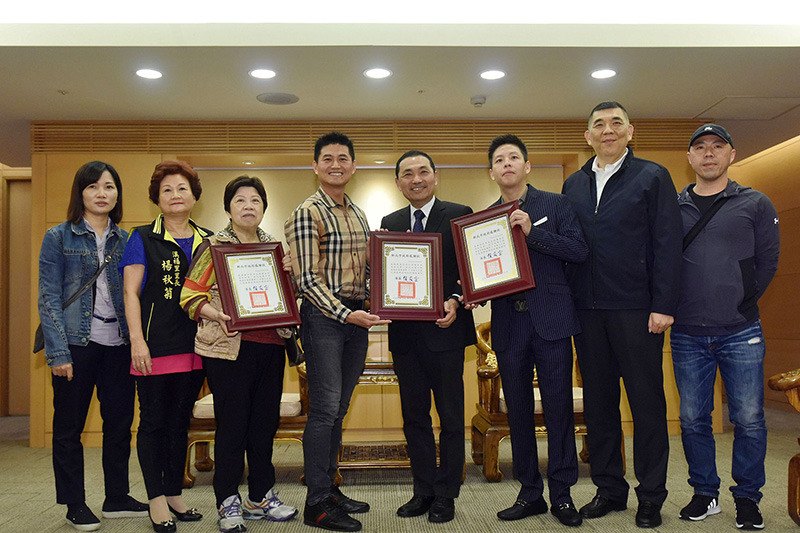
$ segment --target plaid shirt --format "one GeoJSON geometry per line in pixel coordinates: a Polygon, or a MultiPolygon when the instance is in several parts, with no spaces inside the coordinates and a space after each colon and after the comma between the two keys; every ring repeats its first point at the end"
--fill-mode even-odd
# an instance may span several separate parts
{"type": "Polygon", "coordinates": [[[286,239],[291,251],[293,277],[301,295],[308,299],[328,317],[344,324],[351,311],[340,302],[339,298],[362,300],[367,298],[367,266],[366,261],[369,230],[365,214],[344,194],[345,205],[339,204],[320,188],[315,193],[300,204],[285,222],[284,228],[286,239]]]}

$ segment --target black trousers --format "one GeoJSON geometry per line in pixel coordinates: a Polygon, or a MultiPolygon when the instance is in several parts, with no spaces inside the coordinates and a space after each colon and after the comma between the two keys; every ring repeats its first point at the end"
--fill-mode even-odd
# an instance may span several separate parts
{"type": "Polygon", "coordinates": [[[624,383],[633,417],[634,431],[634,472],[640,484],[635,488],[639,501],[649,501],[661,505],[667,497],[666,480],[669,450],[662,363],[664,335],[648,333],[649,310],[578,310],[582,333],[574,338],[583,380],[585,415],[587,426],[591,474],[599,495],[618,501],[627,501],[629,485],[624,478],[621,450],[620,377],[624,383]]]}
{"type": "Polygon", "coordinates": [[[535,401],[532,383],[535,365],[547,431],[548,453],[548,485],[551,504],[555,505],[571,502],[570,488],[577,482],[578,474],[577,456],[575,443],[572,386],[572,360],[571,337],[548,342],[537,334],[531,322],[530,312],[511,313],[511,334],[506,349],[496,353],[507,405],[512,449],[514,475],[522,483],[518,498],[528,502],[534,501],[543,495],[543,480],[539,470],[537,441],[535,433],[535,401]]]}
{"type": "Polygon", "coordinates": [[[203,358],[209,384],[214,397],[214,408],[217,427],[214,448],[215,469],[213,485],[218,507],[230,496],[238,494],[238,487],[244,472],[244,462],[246,453],[249,472],[248,478],[249,498],[254,501],[261,501],[275,483],[275,471],[272,463],[273,441],[279,422],[285,360],[285,353],[283,345],[265,344],[242,341],[237,360],[203,358]]]}
{"type": "Polygon", "coordinates": [[[417,338],[412,351],[392,354],[395,372],[398,377],[402,409],[404,434],[406,438],[414,483],[414,495],[458,498],[462,481],[465,454],[464,449],[464,389],[463,380],[464,352],[462,348],[441,352],[432,352],[426,349],[422,341],[417,338]],[[435,441],[430,413],[431,409],[431,391],[434,399],[441,426],[439,437],[440,451],[440,464],[437,468],[435,441]]]}
{"type": "Polygon", "coordinates": [[[53,418],[53,457],[57,502],[61,504],[74,504],[85,502],[83,448],[80,438],[83,431],[95,386],[100,404],[103,436],[102,457],[106,501],[118,501],[124,499],[129,491],[129,464],[134,402],[134,381],[130,373],[130,347],[126,345],[120,346],[105,346],[91,342],[85,347],[70,345],[70,351],[73,361],[73,379],[69,382],[66,377],[52,376],[54,413],[53,418]]]}
{"type": "Polygon", "coordinates": [[[186,454],[188,428],[192,410],[205,376],[202,370],[160,375],[138,376],[136,380],[140,407],[140,421],[137,438],[137,453],[149,500],[161,496],[176,496],[181,495],[186,454]]]}

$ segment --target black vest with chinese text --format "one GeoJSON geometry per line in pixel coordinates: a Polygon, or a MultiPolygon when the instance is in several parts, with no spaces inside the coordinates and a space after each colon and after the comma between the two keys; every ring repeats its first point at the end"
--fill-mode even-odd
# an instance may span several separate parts
{"type": "MultiPolygon", "coordinates": [[[[163,217],[159,216],[152,224],[135,228],[141,236],[146,257],[147,277],[140,297],[142,326],[144,337],[148,345],[151,357],[155,357],[194,352],[194,345],[197,323],[188,317],[180,306],[180,297],[182,285],[190,264],[191,258],[187,258],[179,245],[167,234],[163,224],[163,217]]],[[[200,227],[189,221],[195,230],[193,250],[197,248],[204,238],[212,234],[209,230],[200,227]]]]}

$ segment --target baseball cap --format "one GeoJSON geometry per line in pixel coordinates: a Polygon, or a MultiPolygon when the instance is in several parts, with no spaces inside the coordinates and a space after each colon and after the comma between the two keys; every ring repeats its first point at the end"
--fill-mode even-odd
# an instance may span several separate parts
{"type": "Polygon", "coordinates": [[[708,135],[716,135],[722,139],[733,147],[733,143],[730,135],[725,128],[720,125],[712,123],[702,125],[695,131],[690,140],[689,149],[698,138],[708,135]]]}

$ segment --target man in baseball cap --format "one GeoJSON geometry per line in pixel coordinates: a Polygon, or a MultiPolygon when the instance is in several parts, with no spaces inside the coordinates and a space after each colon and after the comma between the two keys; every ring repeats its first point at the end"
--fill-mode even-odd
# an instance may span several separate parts
{"type": "Polygon", "coordinates": [[[767,434],[763,410],[763,365],[765,346],[757,304],[776,272],[779,254],[779,234],[778,219],[774,206],[764,194],[730,180],[727,171],[736,154],[730,134],[719,124],[704,124],[692,135],[687,156],[697,181],[688,185],[678,196],[683,223],[684,235],[679,302],[671,334],[672,357],[680,399],[680,419],[683,446],[689,469],[689,482],[694,491],[692,499],[680,512],[680,519],[698,521],[720,512],[719,497],[720,480],[715,465],[715,443],[711,427],[715,376],[718,367],[727,393],[730,418],[735,427],[733,449],[732,474],[734,485],[730,487],[736,508],[736,528],[748,530],[762,529],[765,525],[758,506],[765,481],[765,462],[767,434]]]}

